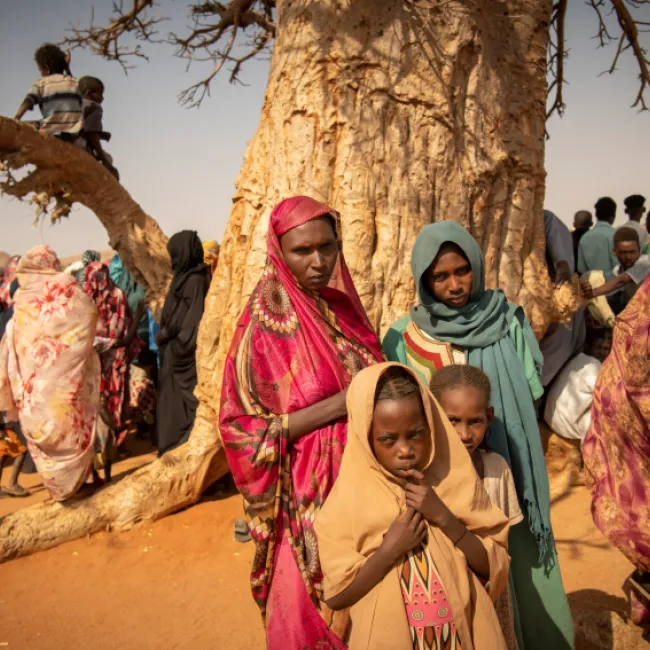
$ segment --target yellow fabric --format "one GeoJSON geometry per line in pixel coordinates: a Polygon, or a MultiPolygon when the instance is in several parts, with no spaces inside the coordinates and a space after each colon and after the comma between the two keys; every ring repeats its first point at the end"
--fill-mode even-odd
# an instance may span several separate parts
{"type": "Polygon", "coordinates": [[[214,273],[217,265],[219,254],[219,244],[213,240],[209,240],[202,243],[204,254],[204,263],[210,267],[211,273],[214,273]]]}
{"type": "MultiPolygon", "coordinates": [[[[431,454],[425,475],[447,506],[483,543],[489,556],[490,578],[485,588],[468,567],[465,557],[438,528],[428,527],[428,548],[447,592],[464,650],[500,650],[506,647],[491,599],[496,601],[507,585],[509,562],[507,551],[508,518],[491,503],[462,443],[435,399],[415,371],[406,369],[418,382],[432,437],[431,454]]],[[[315,521],[321,564],[324,574],[324,595],[326,600],[340,593],[350,585],[365,562],[379,547],[390,525],[405,506],[404,491],[376,460],[368,439],[372,421],[376,386],[381,376],[388,368],[399,364],[388,363],[372,366],[360,372],[353,381],[348,392],[348,438],[339,475],[333,489],[315,521]]],[[[349,650],[412,650],[412,643],[399,581],[400,561],[381,583],[351,609],[352,627],[349,650]]]]}
{"type": "MultiPolygon", "coordinates": [[[[600,296],[590,299],[587,303],[587,307],[592,317],[603,326],[609,328],[613,328],[615,320],[615,316],[607,300],[606,296],[600,296]]],[[[588,281],[594,290],[605,284],[605,277],[603,271],[597,270],[587,272],[581,276],[581,280],[588,281]]]]}

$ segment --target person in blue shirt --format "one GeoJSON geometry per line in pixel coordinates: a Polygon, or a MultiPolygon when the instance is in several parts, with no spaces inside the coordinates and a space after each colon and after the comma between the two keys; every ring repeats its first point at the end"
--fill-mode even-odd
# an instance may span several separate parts
{"type": "Polygon", "coordinates": [[[579,240],[577,268],[580,275],[590,271],[599,270],[603,272],[608,281],[613,275],[613,271],[618,262],[613,252],[614,248],[614,231],[613,224],[615,220],[617,206],[614,200],[609,197],[604,197],[599,199],[595,205],[596,225],[579,240]]]}

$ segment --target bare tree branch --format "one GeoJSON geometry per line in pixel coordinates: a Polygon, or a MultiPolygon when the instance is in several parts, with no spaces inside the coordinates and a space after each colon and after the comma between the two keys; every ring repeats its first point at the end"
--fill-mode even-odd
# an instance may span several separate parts
{"type": "Polygon", "coordinates": [[[106,59],[119,62],[125,71],[133,67],[131,61],[135,58],[148,59],[142,48],[143,43],[167,42],[176,46],[176,55],[190,63],[210,61],[213,69],[206,77],[180,94],[180,101],[188,107],[198,106],[209,92],[211,82],[224,67],[230,65],[230,82],[238,81],[244,63],[269,49],[275,36],[276,26],[274,20],[275,0],[229,0],[223,3],[211,0],[190,5],[189,12],[191,23],[187,34],[182,36],[171,32],[166,39],[157,38],[156,26],[169,18],[153,15],[158,5],[154,0],[133,0],[128,11],[124,7],[125,0],[120,0],[120,4],[114,3],[110,23],[104,27],[95,25],[93,12],[89,28],[82,28],[76,25],[71,28],[72,34],[62,42],[70,48],[85,47],[106,59]]]}
{"type": "Polygon", "coordinates": [[[639,40],[639,34],[648,32],[649,22],[641,19],[642,10],[646,17],[650,8],[650,0],[588,0],[587,4],[593,8],[598,18],[598,32],[595,37],[599,40],[599,45],[603,47],[615,41],[617,42],[616,50],[610,68],[603,73],[611,74],[615,72],[621,56],[626,51],[631,50],[639,69],[639,89],[632,107],[638,107],[643,111],[648,110],[645,94],[650,85],[650,60],[647,52],[639,40]],[[608,7],[610,14],[616,17],[620,33],[613,35],[605,14],[608,7]]]}
{"type": "Polygon", "coordinates": [[[275,24],[273,20],[274,1],[246,0],[231,0],[227,4],[216,2],[208,2],[192,7],[193,26],[188,36],[181,38],[172,34],[170,39],[177,47],[177,56],[186,59],[189,63],[209,59],[213,64],[212,70],[206,78],[182,92],[179,97],[182,104],[191,107],[199,106],[206,95],[210,95],[210,85],[215,76],[229,63],[233,64],[230,73],[231,84],[238,81],[242,66],[245,62],[257,56],[269,47],[275,35],[275,24]],[[244,51],[240,54],[235,54],[240,34],[248,31],[252,32],[248,41],[238,46],[244,51]],[[219,47],[227,33],[228,35],[225,47],[219,47]]]}
{"type": "Polygon", "coordinates": [[[554,4],[551,22],[551,33],[549,39],[549,49],[547,67],[548,77],[553,81],[549,84],[548,93],[549,98],[554,93],[553,103],[547,111],[547,119],[556,112],[561,118],[565,109],[565,104],[563,98],[563,90],[565,82],[564,64],[568,55],[565,38],[565,23],[568,0],[559,0],[554,4]]]}
{"type": "Polygon", "coordinates": [[[119,4],[114,1],[112,15],[110,24],[105,27],[94,25],[94,8],[91,14],[91,20],[88,28],[82,28],[77,25],[71,26],[72,35],[63,40],[63,45],[71,48],[84,47],[108,60],[119,62],[125,72],[134,67],[130,62],[133,57],[149,60],[138,41],[143,42],[160,42],[156,37],[158,33],[155,28],[158,24],[169,19],[162,17],[150,17],[150,10],[154,8],[154,0],[133,0],[130,11],[124,12],[124,0],[120,0],[119,4]],[[135,45],[125,44],[124,40],[127,35],[133,36],[136,41],[135,45]]]}

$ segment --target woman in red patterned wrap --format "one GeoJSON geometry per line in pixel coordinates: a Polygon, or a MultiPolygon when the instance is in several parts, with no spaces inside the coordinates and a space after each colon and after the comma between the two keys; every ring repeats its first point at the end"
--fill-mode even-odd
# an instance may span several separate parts
{"type": "Polygon", "coordinates": [[[382,360],[381,347],[365,313],[339,248],[339,214],[327,206],[307,197],[296,197],[281,202],[271,214],[267,239],[267,265],[240,318],[225,365],[220,412],[220,428],[231,470],[245,501],[250,533],[257,547],[251,575],[251,589],[265,619],[269,650],[302,650],[344,648],[348,614],[330,612],[321,601],[322,577],[313,525],[314,515],[327,497],[338,474],[347,435],[345,396],[349,384],[358,371],[382,360]]]}

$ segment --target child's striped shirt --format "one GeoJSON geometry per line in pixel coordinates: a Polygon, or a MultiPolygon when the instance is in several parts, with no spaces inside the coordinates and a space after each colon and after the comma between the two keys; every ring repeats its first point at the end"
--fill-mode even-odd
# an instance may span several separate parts
{"type": "Polygon", "coordinates": [[[33,84],[26,98],[27,100],[40,107],[43,117],[40,121],[40,129],[55,135],[64,133],[75,135],[79,133],[83,125],[82,99],[78,87],[78,79],[60,74],[53,74],[41,78],[33,84]]]}

